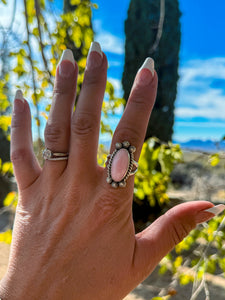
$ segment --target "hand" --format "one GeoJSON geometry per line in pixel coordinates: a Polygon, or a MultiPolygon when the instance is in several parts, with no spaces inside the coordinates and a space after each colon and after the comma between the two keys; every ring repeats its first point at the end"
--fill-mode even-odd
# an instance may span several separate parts
{"type": "MultiPolygon", "coordinates": [[[[161,217],[148,228],[135,236],[132,216],[132,207],[134,176],[130,177],[125,188],[114,188],[106,182],[107,169],[97,166],[97,153],[101,106],[106,84],[107,60],[99,45],[94,43],[89,54],[82,88],[75,112],[73,112],[78,68],[69,50],[65,51],[57,70],[51,110],[45,131],[45,146],[55,152],[69,152],[69,160],[55,161],[46,160],[42,170],[33,153],[31,133],[31,117],[28,103],[23,98],[21,93],[17,93],[12,120],[11,155],[19,191],[19,198],[14,227],[8,271],[1,282],[0,296],[4,300],[11,299],[18,300],[27,299],[82,300],[93,299],[99,300],[122,299],[140,282],[151,273],[160,260],[199,223],[207,220],[214,215],[204,210],[214,206],[207,202],[192,202],[177,206],[161,217]]],[[[149,58],[138,72],[125,111],[114,134],[110,153],[114,151],[116,142],[128,141],[138,149],[134,154],[135,161],[139,158],[149,118],[155,100],[157,87],[157,75],[153,68],[153,61],[149,58]]]]}

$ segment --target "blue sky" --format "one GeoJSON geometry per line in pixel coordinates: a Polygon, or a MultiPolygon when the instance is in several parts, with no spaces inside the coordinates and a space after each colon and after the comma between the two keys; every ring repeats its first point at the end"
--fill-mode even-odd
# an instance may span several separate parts
{"type": "MultiPolygon", "coordinates": [[[[224,39],[225,21],[224,15],[225,7],[225,0],[217,0],[213,2],[208,0],[180,0],[182,34],[182,38],[180,54],[180,64],[179,71],[180,79],[178,83],[178,92],[176,101],[174,134],[173,139],[180,141],[192,139],[209,139],[218,140],[225,135],[225,37],[224,39]]],[[[116,0],[112,1],[96,0],[95,2],[99,5],[99,9],[93,12],[93,22],[96,33],[96,40],[100,42],[108,57],[110,67],[108,73],[110,80],[114,82],[118,89],[118,94],[122,96],[122,91],[120,81],[122,76],[124,60],[124,44],[125,40],[124,29],[124,21],[127,16],[127,12],[130,0],[116,0]]]]}
{"type": "MultiPolygon", "coordinates": [[[[178,92],[176,100],[174,134],[173,139],[177,141],[183,141],[193,139],[200,139],[204,140],[208,139],[219,140],[225,135],[225,23],[224,15],[225,9],[225,0],[216,0],[213,2],[209,0],[180,0],[180,8],[182,13],[181,22],[182,34],[180,54],[180,64],[179,71],[180,79],[178,83],[178,92]]],[[[93,25],[95,32],[95,39],[100,42],[103,50],[107,55],[109,62],[108,78],[114,85],[119,96],[123,95],[121,84],[121,80],[124,62],[124,45],[125,41],[124,28],[124,22],[127,16],[127,12],[130,0],[92,0],[98,4],[99,8],[93,10],[93,25]]],[[[1,3],[0,24],[5,24],[11,14],[13,0],[8,0],[8,7],[4,7],[1,3]]],[[[22,29],[21,22],[21,13],[23,9],[22,1],[18,1],[17,25],[22,29]]],[[[117,116],[110,120],[110,123],[114,129],[121,115],[120,111],[117,116]]],[[[54,0],[58,8],[62,6],[63,0],[54,0]]]]}

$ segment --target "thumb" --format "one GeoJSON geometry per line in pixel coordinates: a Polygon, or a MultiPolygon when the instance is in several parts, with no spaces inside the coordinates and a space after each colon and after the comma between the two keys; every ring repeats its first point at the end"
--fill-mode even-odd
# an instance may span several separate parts
{"type": "Polygon", "coordinates": [[[160,217],[146,229],[136,235],[136,244],[134,260],[134,270],[136,275],[138,275],[141,281],[150,274],[162,258],[173,249],[175,245],[182,241],[197,224],[204,222],[216,216],[212,213],[204,211],[214,206],[212,203],[204,201],[198,201],[194,202],[190,202],[182,204],[176,206],[160,217]]]}

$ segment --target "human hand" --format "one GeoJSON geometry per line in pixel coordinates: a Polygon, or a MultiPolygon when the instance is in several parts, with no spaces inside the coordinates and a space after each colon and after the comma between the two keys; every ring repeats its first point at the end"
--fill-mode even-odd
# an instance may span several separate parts
{"type": "MultiPolygon", "coordinates": [[[[204,210],[214,206],[208,202],[192,202],[177,206],[158,219],[144,231],[136,235],[132,218],[133,177],[128,178],[126,188],[120,187],[116,189],[106,182],[107,168],[99,167],[97,163],[97,152],[102,100],[104,95],[107,74],[107,59],[97,43],[94,43],[89,54],[82,88],[75,112],[73,112],[78,68],[69,50],[65,51],[57,70],[51,109],[45,132],[45,146],[55,152],[69,152],[69,160],[55,161],[46,160],[43,168],[40,167],[33,152],[31,133],[31,121],[29,105],[20,92],[16,95],[12,122],[11,155],[19,191],[19,197],[14,227],[8,270],[0,285],[0,296],[3,300],[12,299],[17,300],[28,299],[81,300],[94,299],[99,300],[122,299],[140,282],[151,273],[160,260],[198,224],[209,219],[214,215],[204,210]]],[[[144,139],[149,117],[155,101],[157,86],[157,75],[154,69],[152,60],[148,59],[138,72],[125,110],[113,137],[110,153],[114,151],[116,142],[128,141],[137,148],[133,158],[138,161],[144,139]]]]}

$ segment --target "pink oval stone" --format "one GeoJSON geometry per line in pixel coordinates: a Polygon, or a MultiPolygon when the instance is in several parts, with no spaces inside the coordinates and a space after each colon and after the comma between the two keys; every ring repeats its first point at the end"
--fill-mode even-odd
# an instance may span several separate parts
{"type": "Polygon", "coordinates": [[[120,182],[125,176],[128,170],[130,162],[130,156],[129,152],[125,149],[119,149],[113,158],[111,169],[111,176],[114,182],[120,182]]]}

